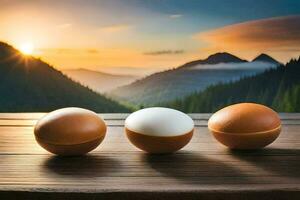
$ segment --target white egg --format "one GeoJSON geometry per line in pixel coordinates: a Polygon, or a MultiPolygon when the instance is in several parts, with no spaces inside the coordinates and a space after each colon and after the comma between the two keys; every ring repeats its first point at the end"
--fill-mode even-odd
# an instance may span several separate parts
{"type": "Polygon", "coordinates": [[[173,109],[160,107],[153,107],[140,110],[133,113],[125,119],[125,129],[128,137],[131,142],[137,147],[147,152],[152,153],[168,153],[176,151],[182,148],[189,142],[192,137],[194,128],[194,123],[192,119],[187,115],[179,111],[173,109]]]}

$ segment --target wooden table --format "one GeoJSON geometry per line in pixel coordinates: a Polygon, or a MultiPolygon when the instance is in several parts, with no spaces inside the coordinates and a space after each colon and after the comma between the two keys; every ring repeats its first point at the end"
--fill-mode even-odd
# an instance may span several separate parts
{"type": "Polygon", "coordinates": [[[282,134],[275,142],[263,150],[249,151],[231,151],[214,140],[207,129],[207,120],[211,114],[192,114],[196,127],[193,139],[186,147],[177,153],[169,155],[149,155],[135,148],[124,135],[123,124],[127,114],[105,114],[101,115],[106,121],[109,127],[106,138],[98,148],[86,156],[78,157],[57,157],[47,152],[36,143],[33,134],[33,127],[37,120],[44,113],[34,113],[9,114],[1,113],[0,121],[0,199],[42,199],[46,197],[50,199],[133,199],[137,200],[150,199],[203,199],[207,200],[216,199],[300,199],[300,114],[281,114],[283,126],[282,134]]]}

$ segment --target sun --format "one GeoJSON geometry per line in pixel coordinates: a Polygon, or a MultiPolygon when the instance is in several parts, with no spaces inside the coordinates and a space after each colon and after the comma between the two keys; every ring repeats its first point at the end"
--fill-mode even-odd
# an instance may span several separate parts
{"type": "Polygon", "coordinates": [[[26,55],[32,55],[34,51],[34,45],[31,43],[22,43],[24,44],[20,45],[20,48],[19,48],[22,53],[26,55]]]}

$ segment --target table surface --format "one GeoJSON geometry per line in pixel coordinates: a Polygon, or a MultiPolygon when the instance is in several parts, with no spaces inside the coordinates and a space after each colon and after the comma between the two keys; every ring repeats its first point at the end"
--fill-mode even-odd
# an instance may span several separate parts
{"type": "Polygon", "coordinates": [[[210,114],[191,114],[196,126],[193,138],[189,144],[177,153],[165,155],[149,155],[132,146],[124,134],[123,124],[127,114],[101,114],[108,126],[108,131],[106,137],[99,147],[85,156],[73,157],[60,157],[52,155],[43,149],[36,143],[33,133],[33,127],[36,122],[45,113],[1,113],[0,118],[0,199],[39,199],[47,197],[49,199],[69,198],[76,199],[171,199],[290,199],[300,199],[300,114],[280,114],[283,126],[282,133],[276,141],[264,149],[251,151],[232,151],[218,143],[208,132],[207,123],[210,114]]]}

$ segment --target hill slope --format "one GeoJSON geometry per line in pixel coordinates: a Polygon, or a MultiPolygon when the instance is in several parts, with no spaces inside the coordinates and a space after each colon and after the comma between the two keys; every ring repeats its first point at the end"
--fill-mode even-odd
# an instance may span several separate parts
{"type": "Polygon", "coordinates": [[[282,64],[278,62],[278,61],[266,54],[263,53],[261,54],[252,60],[252,62],[258,62],[256,61],[265,62],[277,64],[279,64],[277,65],[282,64]]]}
{"type": "Polygon", "coordinates": [[[192,94],[184,99],[171,102],[165,105],[167,106],[181,110],[185,112],[214,112],[223,107],[234,103],[243,102],[254,102],[263,104],[271,107],[279,112],[300,112],[300,58],[297,60],[292,60],[284,66],[282,65],[275,69],[271,69],[261,74],[251,77],[244,78],[236,82],[215,85],[208,88],[203,92],[192,94]]]}
{"type": "Polygon", "coordinates": [[[165,103],[179,98],[183,98],[192,93],[202,91],[209,86],[221,82],[227,82],[237,80],[242,77],[249,76],[259,73],[262,73],[265,69],[275,67],[277,64],[257,61],[253,62],[248,62],[230,54],[226,53],[218,53],[208,57],[206,60],[198,60],[187,63],[175,69],[170,70],[153,74],[143,79],[136,81],[133,83],[116,89],[109,93],[110,96],[119,100],[128,102],[135,105],[151,106],[165,103]]]}
{"type": "Polygon", "coordinates": [[[137,76],[123,75],[116,75],[100,72],[84,69],[75,69],[73,70],[64,70],[63,73],[74,80],[79,82],[84,85],[87,86],[95,91],[100,93],[104,93],[109,91],[120,86],[122,86],[128,84],[139,78],[137,76]]]}
{"type": "Polygon", "coordinates": [[[71,106],[81,107],[93,110],[97,112],[127,112],[129,110],[115,102],[108,99],[73,81],[65,76],[59,71],[42,61],[29,56],[24,56],[10,45],[0,42],[0,112],[39,112],[50,111],[59,108],[71,106]]]}

